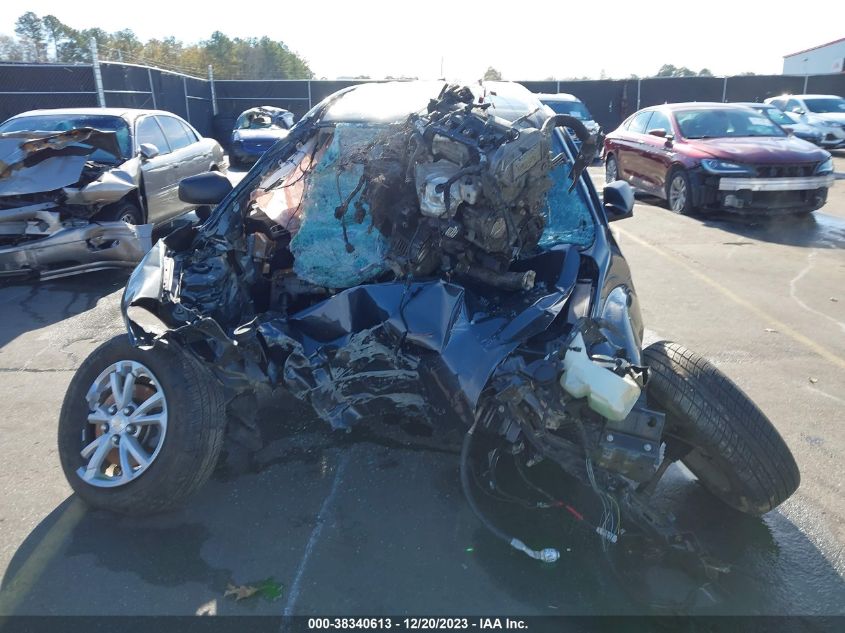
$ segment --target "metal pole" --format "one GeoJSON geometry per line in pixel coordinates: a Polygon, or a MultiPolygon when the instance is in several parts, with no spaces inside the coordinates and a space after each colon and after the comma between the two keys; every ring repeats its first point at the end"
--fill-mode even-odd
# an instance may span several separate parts
{"type": "Polygon", "coordinates": [[[149,68],[147,66],[150,91],[152,98],[153,105],[153,109],[157,109],[157,105],[154,85],[150,66],[149,68]]]}
{"type": "Polygon", "coordinates": [[[559,94],[561,92],[560,87],[560,83],[561,83],[558,79],[557,84],[556,92],[559,94]]]}
{"type": "Polygon", "coordinates": [[[208,66],[208,79],[210,86],[210,90],[212,105],[213,114],[214,116],[218,115],[218,107],[216,97],[216,93],[214,81],[213,67],[210,63],[208,66]]]}
{"type": "Polygon", "coordinates": [[[641,106],[640,107],[641,101],[641,79],[637,79],[637,108],[635,109],[639,110],[641,106]]]}
{"type": "Polygon", "coordinates": [[[99,107],[106,107],[105,95],[98,56],[97,43],[95,38],[90,38],[90,48],[92,60],[92,65],[99,107]]]}
{"type": "Polygon", "coordinates": [[[802,94],[807,94],[808,92],[808,76],[809,75],[805,74],[804,79],[803,91],[802,94]]]}
{"type": "Polygon", "coordinates": [[[190,111],[188,95],[186,78],[183,74],[183,91],[185,99],[186,115],[186,120],[190,121],[190,111]]]}
{"type": "Polygon", "coordinates": [[[309,78],[308,83],[308,108],[309,110],[313,107],[312,102],[311,84],[311,80],[309,78]]]}
{"type": "Polygon", "coordinates": [[[726,76],[723,81],[723,85],[722,102],[726,102],[726,98],[727,86],[728,77],[726,76]]]}

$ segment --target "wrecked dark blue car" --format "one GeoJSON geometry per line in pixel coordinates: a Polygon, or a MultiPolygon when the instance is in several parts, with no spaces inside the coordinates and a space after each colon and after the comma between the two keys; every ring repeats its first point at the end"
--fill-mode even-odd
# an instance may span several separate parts
{"type": "MultiPolygon", "coordinates": [[[[341,430],[373,420],[459,426],[464,433],[459,469],[466,499],[482,523],[511,546],[543,561],[555,561],[557,550],[530,547],[491,522],[475,498],[479,488],[496,493],[496,465],[507,462],[524,476],[526,505],[563,509],[610,545],[638,530],[660,540],[668,550],[699,553],[693,540],[649,504],[657,483],[670,464],[681,459],[709,491],[739,511],[762,515],[794,493],[800,475],[788,448],[762,412],[719,369],[675,343],[661,342],[642,349],[643,325],[630,271],[607,223],[632,216],[633,196],[626,183],[609,183],[600,199],[585,171],[601,141],[577,120],[550,112],[523,87],[500,82],[464,88],[433,81],[363,85],[335,94],[309,112],[235,187],[214,172],[183,180],[179,195],[194,205],[218,205],[203,225],[182,227],[157,243],[129,279],[122,303],[128,334],[104,343],[80,367],[69,388],[60,417],[59,448],[64,471],[75,492],[95,507],[139,515],[171,508],[203,484],[216,465],[224,440],[255,451],[262,444],[254,395],[264,387],[287,390],[333,427],[341,430]],[[592,491],[595,507],[576,510],[545,490],[533,467],[542,461],[554,463],[566,478],[592,491]],[[579,154],[563,128],[574,129],[581,141],[579,154]]],[[[722,569],[710,560],[707,571],[722,569]]]]}

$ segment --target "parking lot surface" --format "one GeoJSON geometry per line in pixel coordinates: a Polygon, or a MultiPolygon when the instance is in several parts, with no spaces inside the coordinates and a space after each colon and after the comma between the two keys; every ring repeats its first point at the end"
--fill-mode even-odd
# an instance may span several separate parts
{"type": "MultiPolygon", "coordinates": [[[[747,219],[723,215],[681,217],[652,200],[640,200],[633,218],[612,226],[631,266],[650,339],[675,339],[709,358],[746,390],[774,423],[793,451],[803,475],[800,489],[782,508],[760,519],[737,516],[707,495],[681,466],[671,468],[661,495],[682,525],[695,529],[714,555],[732,564],[733,572],[704,592],[677,570],[625,563],[612,572],[594,538],[574,530],[563,516],[552,512],[523,519],[518,509],[496,508],[502,520],[518,523],[524,539],[536,546],[562,548],[562,559],[555,565],[542,565],[500,544],[483,530],[466,505],[458,482],[457,433],[417,438],[380,425],[336,435],[278,395],[263,402],[261,418],[272,440],[245,473],[222,467],[186,508],[163,516],[128,519],[88,510],[72,494],[61,473],[56,447],[56,422],[65,390],[75,368],[98,343],[124,331],[118,307],[126,272],[101,272],[37,285],[23,284],[0,286],[0,570],[0,614],[496,614],[662,613],[667,607],[696,613],[745,614],[845,614],[845,501],[842,472],[845,450],[845,183],[839,180],[823,210],[805,218],[747,219]],[[224,597],[227,587],[269,579],[282,586],[279,599],[224,597]]],[[[836,172],[845,179],[845,153],[836,157],[836,172]]],[[[602,169],[590,170],[600,184],[602,169]]]]}

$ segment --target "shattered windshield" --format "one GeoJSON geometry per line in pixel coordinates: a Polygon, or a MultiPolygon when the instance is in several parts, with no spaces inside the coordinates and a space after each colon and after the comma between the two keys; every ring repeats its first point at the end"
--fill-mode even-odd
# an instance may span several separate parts
{"type": "MultiPolygon", "coordinates": [[[[99,130],[116,132],[116,136],[123,159],[128,158],[132,155],[130,131],[127,123],[122,117],[102,115],[72,115],[56,113],[52,114],[25,116],[13,118],[0,125],[0,133],[29,131],[62,132],[80,128],[93,128],[99,130]]],[[[97,149],[90,157],[93,161],[111,163],[115,162],[115,157],[101,149],[97,149]]]]}
{"type": "Polygon", "coordinates": [[[257,111],[255,112],[248,112],[241,115],[238,119],[236,126],[237,129],[271,129],[276,130],[285,129],[279,120],[269,113],[257,111]]]}
{"type": "MultiPolygon", "coordinates": [[[[431,240],[417,227],[402,233],[401,224],[413,222],[407,217],[417,212],[418,200],[406,191],[384,188],[371,195],[366,192],[362,182],[388,183],[395,175],[404,183],[405,173],[398,173],[390,163],[390,141],[401,124],[337,123],[320,128],[285,161],[267,170],[247,201],[251,215],[266,217],[291,236],[290,247],[295,274],[306,281],[327,287],[348,287],[372,280],[396,268],[390,264],[390,257],[398,247],[406,260],[412,253],[419,261],[427,259],[431,240]],[[372,177],[373,168],[382,173],[372,177]]],[[[592,244],[595,234],[594,220],[583,188],[577,187],[570,193],[569,163],[565,162],[549,172],[550,186],[538,205],[543,221],[537,245],[542,250],[562,243],[585,247],[592,244]]],[[[457,227],[461,222],[470,240],[490,251],[499,244],[495,239],[478,235],[486,230],[493,235],[497,230],[485,217],[477,217],[470,203],[478,195],[468,186],[463,199],[455,202],[456,209],[451,222],[457,227]]],[[[438,161],[431,166],[417,167],[417,174],[429,177],[449,168],[438,161]]],[[[554,154],[564,151],[561,137],[555,133],[553,145],[554,154]]]]}

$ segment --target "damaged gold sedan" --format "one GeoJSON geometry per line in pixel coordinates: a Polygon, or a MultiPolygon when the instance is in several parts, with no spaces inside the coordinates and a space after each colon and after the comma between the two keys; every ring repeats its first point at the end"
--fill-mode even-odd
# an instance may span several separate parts
{"type": "Polygon", "coordinates": [[[228,165],[218,142],[203,137],[185,121],[169,113],[154,110],[110,109],[39,110],[17,115],[0,125],[0,277],[35,277],[43,280],[106,268],[134,267],[151,246],[152,228],[196,207],[178,200],[178,182],[183,178],[211,170],[224,172],[228,165]]]}

